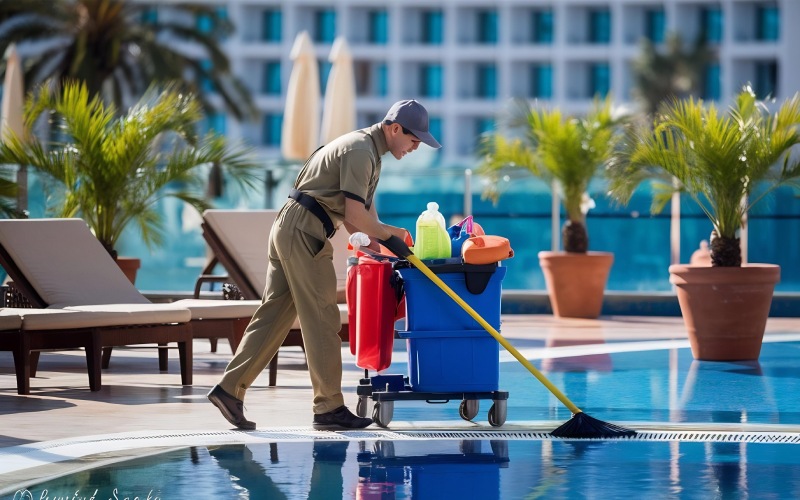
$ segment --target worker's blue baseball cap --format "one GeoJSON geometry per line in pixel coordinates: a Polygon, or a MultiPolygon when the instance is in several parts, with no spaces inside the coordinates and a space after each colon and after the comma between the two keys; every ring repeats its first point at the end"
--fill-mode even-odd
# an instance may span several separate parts
{"type": "Polygon", "coordinates": [[[403,100],[397,102],[392,105],[384,119],[384,122],[397,123],[412,133],[422,142],[436,149],[441,148],[441,144],[429,133],[429,119],[427,110],[417,100],[403,100]]]}

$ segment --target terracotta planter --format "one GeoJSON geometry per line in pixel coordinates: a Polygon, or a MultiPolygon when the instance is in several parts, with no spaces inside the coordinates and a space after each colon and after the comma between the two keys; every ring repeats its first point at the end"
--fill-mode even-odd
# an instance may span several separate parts
{"type": "Polygon", "coordinates": [[[669,266],[670,282],[676,286],[677,295],[695,359],[717,361],[757,360],[759,356],[774,289],[780,277],[780,266],[767,264],[751,264],[741,267],[714,267],[683,265],[669,266]]]}
{"type": "Polygon", "coordinates": [[[538,254],[554,314],[560,317],[583,318],[597,318],[602,310],[603,296],[608,276],[613,260],[613,254],[605,252],[572,253],[543,251],[538,254]]]}
{"type": "Polygon", "coordinates": [[[134,285],[135,283],[137,272],[141,265],[141,262],[139,258],[125,257],[117,257],[116,261],[118,265],[123,272],[134,285]]]}

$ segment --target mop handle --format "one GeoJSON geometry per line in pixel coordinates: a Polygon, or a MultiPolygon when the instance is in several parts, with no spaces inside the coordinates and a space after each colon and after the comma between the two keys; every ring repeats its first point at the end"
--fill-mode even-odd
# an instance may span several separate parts
{"type": "Polygon", "coordinates": [[[409,261],[431,280],[473,318],[509,352],[558,399],[574,414],[581,413],[581,410],[573,403],[538,370],[512,345],[494,328],[487,322],[468,304],[437,276],[416,256],[412,254],[405,257],[409,261]]]}

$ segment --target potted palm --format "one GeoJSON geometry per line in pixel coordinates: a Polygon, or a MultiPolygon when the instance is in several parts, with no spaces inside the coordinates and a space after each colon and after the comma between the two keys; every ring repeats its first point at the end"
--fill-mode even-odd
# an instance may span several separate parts
{"type": "MultiPolygon", "coordinates": [[[[800,161],[791,158],[791,151],[800,141],[797,130],[800,120],[800,94],[786,101],[774,112],[757,99],[748,86],[737,95],[728,115],[695,99],[675,100],[656,115],[653,127],[645,126],[632,127],[621,155],[609,167],[611,194],[626,203],[638,185],[646,179],[666,173],[678,180],[681,188],[698,204],[711,221],[713,228],[710,239],[711,266],[670,265],[670,281],[675,287],[695,358],[702,360],[753,360],[758,358],[775,285],[780,277],[780,266],[765,264],[742,264],[739,234],[744,217],[751,208],[777,187],[797,181],[800,176],[800,161]]],[[[657,212],[664,204],[654,203],[657,212]]]]}
{"type": "Polygon", "coordinates": [[[607,252],[590,252],[586,218],[587,211],[594,205],[587,192],[590,182],[613,156],[621,138],[620,125],[622,118],[613,115],[611,99],[595,100],[590,111],[583,117],[565,116],[558,110],[532,108],[527,101],[517,99],[508,116],[508,136],[498,132],[485,138],[482,145],[482,160],[478,172],[488,177],[490,182],[487,194],[496,200],[498,181],[508,169],[524,169],[560,190],[567,219],[562,229],[563,252],[542,251],[539,256],[554,314],[563,317],[595,318],[600,315],[604,291],[614,255],[607,252]]]}
{"type": "Polygon", "coordinates": [[[84,83],[68,82],[60,92],[43,87],[27,100],[25,116],[28,126],[32,126],[43,113],[52,112],[57,128],[54,135],[60,139],[44,142],[35,137],[23,142],[15,135],[0,145],[0,163],[26,164],[60,188],[49,194],[48,212],[57,217],[82,217],[112,256],[117,259],[116,244],[128,224],[136,224],[144,242],[151,246],[163,242],[163,221],[154,206],[164,197],[175,197],[202,211],[210,206],[203,196],[204,172],[213,164],[221,165],[240,185],[253,185],[256,164],[249,159],[246,149],[228,146],[223,137],[211,134],[199,139],[194,128],[202,116],[200,105],[192,95],[179,92],[174,86],[168,86],[162,90],[151,89],[123,116],[118,119],[113,105],[105,105],[97,96],[92,97],[84,83]]]}

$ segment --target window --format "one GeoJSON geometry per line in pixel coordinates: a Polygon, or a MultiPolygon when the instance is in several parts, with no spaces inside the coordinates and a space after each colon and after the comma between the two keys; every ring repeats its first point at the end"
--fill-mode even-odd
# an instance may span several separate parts
{"type": "Polygon", "coordinates": [[[439,117],[429,116],[429,132],[435,139],[441,143],[442,139],[443,127],[443,120],[439,117]]]}
{"type": "Polygon", "coordinates": [[[280,95],[282,87],[281,82],[281,65],[280,61],[269,61],[264,64],[264,68],[262,89],[262,93],[268,95],[280,95]]]}
{"type": "Polygon", "coordinates": [[[225,114],[216,112],[211,112],[206,115],[203,125],[204,130],[202,136],[212,131],[218,135],[224,135],[226,132],[226,118],[225,114]]]}
{"type": "Polygon", "coordinates": [[[711,8],[704,8],[701,12],[701,36],[704,41],[708,43],[720,43],[723,38],[723,14],[721,8],[715,7],[711,8]]]}
{"type": "Polygon", "coordinates": [[[318,69],[320,81],[320,87],[324,93],[327,85],[327,81],[329,76],[332,65],[332,63],[327,60],[318,60],[318,69]]]}
{"type": "Polygon", "coordinates": [[[376,11],[370,11],[368,19],[368,40],[370,43],[384,45],[388,43],[388,34],[389,30],[388,13],[386,10],[378,10],[376,11]]]}
{"type": "Polygon", "coordinates": [[[375,70],[375,93],[377,96],[384,97],[388,95],[388,66],[384,63],[379,63],[375,70]]]}
{"type": "MultiPolygon", "coordinates": [[[[198,31],[204,34],[210,34],[214,32],[216,28],[215,22],[215,18],[211,15],[207,13],[198,13],[195,17],[195,26],[198,31]]],[[[223,8],[218,8],[216,11],[216,15],[219,20],[224,22],[227,18],[227,9],[223,8]]]]}
{"type": "Polygon", "coordinates": [[[199,65],[200,67],[200,73],[198,76],[199,86],[201,90],[205,92],[212,93],[216,91],[215,85],[211,79],[207,76],[211,71],[213,66],[210,60],[201,60],[199,65]]]}
{"type": "Polygon", "coordinates": [[[771,61],[769,62],[757,62],[755,65],[755,80],[753,83],[753,89],[759,99],[764,99],[768,97],[775,97],[776,93],[777,77],[778,70],[776,62],[771,61]]]}
{"type": "Polygon", "coordinates": [[[553,78],[552,65],[548,63],[541,64],[533,64],[531,67],[531,74],[530,97],[537,98],[548,99],[552,98],[552,82],[553,78]]]}
{"type": "Polygon", "coordinates": [[[721,93],[721,69],[719,63],[712,63],[706,66],[705,72],[704,91],[703,98],[709,100],[719,100],[721,93]]]}
{"type": "Polygon", "coordinates": [[[331,9],[316,11],[315,18],[315,41],[325,43],[332,43],[335,37],[336,31],[336,17],[335,10],[331,9]]]}
{"type": "Polygon", "coordinates": [[[476,121],[476,135],[479,136],[491,132],[495,130],[495,122],[493,118],[480,117],[476,121]]]}
{"type": "Polygon", "coordinates": [[[354,72],[357,95],[362,96],[371,96],[384,97],[388,95],[388,69],[386,64],[382,62],[358,61],[354,63],[354,72]]]}
{"type": "Polygon", "coordinates": [[[420,94],[425,97],[441,97],[443,92],[443,69],[441,65],[437,64],[427,64],[422,65],[420,75],[421,79],[420,84],[420,94]]]}
{"type": "Polygon", "coordinates": [[[262,21],[262,35],[261,37],[262,41],[271,42],[280,42],[282,37],[282,31],[281,27],[282,19],[282,14],[280,10],[276,9],[272,9],[264,11],[262,21]]]}
{"type": "Polygon", "coordinates": [[[498,40],[498,13],[494,10],[484,10],[478,12],[477,20],[478,24],[477,29],[477,42],[484,44],[496,44],[498,40]]]}
{"type": "Polygon", "coordinates": [[[589,43],[608,44],[611,40],[611,14],[609,10],[591,10],[589,16],[589,43]]]}
{"type": "Polygon", "coordinates": [[[665,13],[663,9],[651,9],[646,12],[646,36],[652,43],[662,43],[665,41],[666,21],[665,13]]]}
{"type": "Polygon", "coordinates": [[[762,41],[775,41],[779,39],[780,29],[780,25],[779,10],[777,6],[759,6],[757,10],[756,21],[756,39],[762,41]]]}
{"type": "Polygon", "coordinates": [[[195,18],[195,28],[201,33],[208,34],[214,31],[214,22],[208,14],[202,13],[204,14],[198,14],[195,18]]]}
{"type": "Polygon", "coordinates": [[[158,20],[158,9],[154,7],[149,7],[141,10],[141,24],[157,24],[158,20]]]}
{"type": "Polygon", "coordinates": [[[610,67],[608,63],[593,63],[590,68],[589,96],[592,97],[598,96],[602,98],[608,94],[610,89],[610,67]]]}
{"type": "Polygon", "coordinates": [[[424,11],[422,15],[422,37],[421,42],[425,44],[430,44],[439,45],[443,43],[444,37],[444,25],[443,12],[440,10],[432,10],[430,11],[424,11]]]}
{"type": "Polygon", "coordinates": [[[492,98],[496,97],[497,91],[497,70],[495,64],[480,64],[477,68],[477,97],[484,98],[492,98]]]}
{"type": "Polygon", "coordinates": [[[263,117],[262,130],[262,145],[267,146],[279,146],[281,141],[282,124],[283,118],[282,114],[276,113],[268,113],[263,117]]]}
{"type": "Polygon", "coordinates": [[[533,12],[532,27],[533,27],[532,38],[532,42],[539,44],[552,44],[554,37],[554,21],[553,12],[549,10],[539,10],[533,12]]]}

